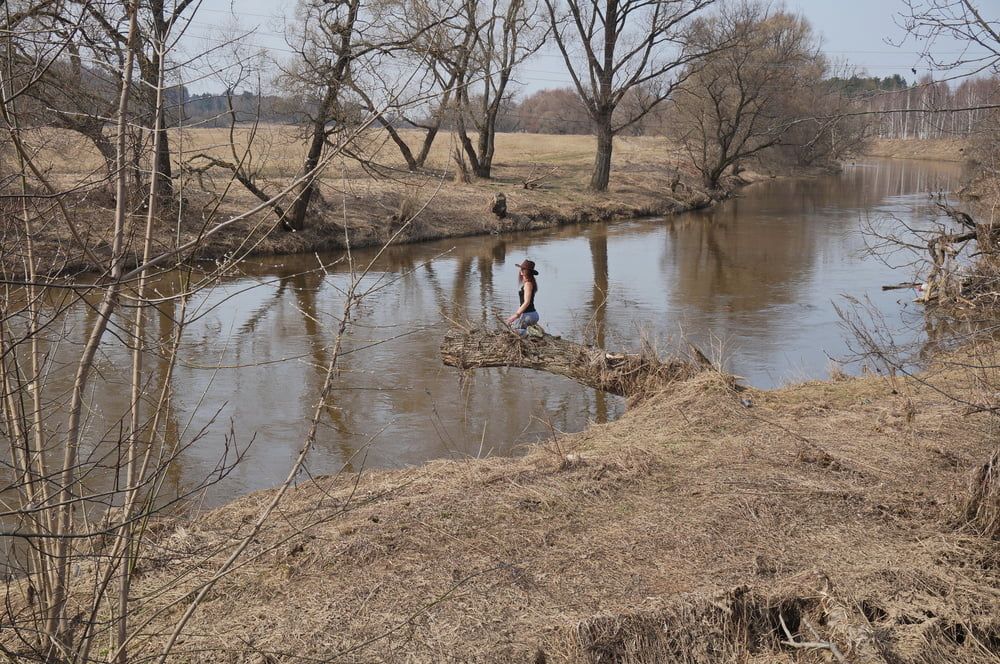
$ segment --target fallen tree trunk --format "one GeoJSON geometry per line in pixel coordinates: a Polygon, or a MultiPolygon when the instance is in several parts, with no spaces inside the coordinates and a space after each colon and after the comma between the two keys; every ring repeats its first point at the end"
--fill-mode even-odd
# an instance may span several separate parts
{"type": "Polygon", "coordinates": [[[506,366],[532,369],[565,376],[590,387],[621,396],[630,397],[641,396],[672,382],[690,378],[712,364],[695,348],[697,361],[677,360],[663,361],[657,358],[636,354],[609,353],[602,349],[575,343],[548,335],[523,338],[507,330],[489,331],[480,329],[464,330],[452,329],[447,332],[441,347],[441,355],[445,365],[465,369],[506,366]]]}

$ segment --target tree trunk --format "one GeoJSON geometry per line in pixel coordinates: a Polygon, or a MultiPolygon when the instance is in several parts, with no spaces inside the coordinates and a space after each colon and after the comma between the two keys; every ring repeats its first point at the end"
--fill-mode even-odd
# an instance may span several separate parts
{"type": "Polygon", "coordinates": [[[491,179],[492,160],[494,152],[494,137],[495,115],[488,114],[485,126],[480,129],[478,139],[479,162],[476,171],[477,178],[491,179]]]}
{"type": "Polygon", "coordinates": [[[325,139],[325,119],[321,116],[314,121],[311,141],[303,166],[302,173],[305,178],[296,190],[296,197],[292,204],[290,217],[286,225],[286,230],[298,231],[304,228],[308,209],[314,189],[314,175],[312,172],[318,164],[322,152],[325,139]]]}
{"type": "Polygon", "coordinates": [[[453,74],[446,84],[444,92],[437,109],[433,117],[433,121],[430,125],[425,127],[426,131],[421,148],[417,157],[416,161],[418,168],[423,168],[425,164],[434,141],[442,123],[447,108],[451,100],[452,89],[457,77],[453,74]]]}
{"type": "Polygon", "coordinates": [[[609,185],[613,144],[613,133],[611,127],[611,118],[609,114],[597,121],[597,148],[594,167],[589,187],[594,191],[603,192],[607,190],[609,185]]]}
{"type": "Polygon", "coordinates": [[[336,98],[339,86],[332,84],[327,86],[327,90],[313,123],[311,135],[311,139],[302,170],[302,175],[305,179],[298,185],[295,191],[295,198],[290,209],[289,217],[284,225],[286,230],[297,231],[305,228],[305,221],[314,188],[315,174],[311,172],[317,167],[324,147],[326,136],[326,127],[329,111],[336,98]]]}
{"type": "Polygon", "coordinates": [[[158,197],[161,202],[167,202],[173,199],[174,191],[172,177],[171,155],[167,128],[165,124],[165,118],[161,118],[159,134],[159,139],[154,138],[154,144],[157,145],[155,158],[156,162],[156,169],[155,174],[158,179],[157,187],[158,197]]]}
{"type": "MultiPolygon", "coordinates": [[[[143,95],[146,100],[147,108],[150,113],[149,124],[151,134],[160,134],[152,136],[155,151],[152,177],[157,180],[156,186],[159,201],[166,202],[172,200],[174,194],[169,144],[165,111],[163,107],[156,108],[157,88],[164,83],[159,81],[158,74],[161,68],[160,52],[154,47],[150,58],[142,57],[140,64],[140,76],[143,82],[143,95]]],[[[149,5],[153,16],[154,43],[164,44],[168,23],[165,13],[165,4],[163,0],[155,0],[149,5]]]]}
{"type": "Polygon", "coordinates": [[[283,225],[286,230],[294,231],[301,230],[304,226],[310,202],[315,189],[316,171],[320,161],[327,138],[327,125],[331,118],[331,114],[338,100],[341,89],[348,77],[350,64],[355,54],[352,49],[352,40],[360,6],[361,0],[349,0],[348,15],[339,29],[340,40],[335,51],[337,58],[332,68],[326,76],[326,91],[312,124],[311,138],[301,175],[302,181],[296,188],[289,219],[285,220],[283,225]]]}
{"type": "Polygon", "coordinates": [[[483,153],[479,153],[483,157],[477,161],[473,169],[476,177],[484,179],[491,179],[491,165],[483,153]]]}
{"type": "Polygon", "coordinates": [[[397,146],[407,165],[408,171],[413,172],[417,171],[420,166],[406,142],[392,124],[387,121],[382,114],[378,114],[377,119],[397,146]]]}
{"type": "Polygon", "coordinates": [[[420,151],[416,159],[416,161],[418,168],[423,168],[439,129],[441,121],[440,118],[435,121],[434,125],[427,129],[420,151]]]}
{"type": "Polygon", "coordinates": [[[691,378],[711,364],[697,351],[698,362],[673,359],[663,362],[658,359],[635,354],[608,353],[601,349],[571,342],[547,335],[541,338],[528,337],[523,338],[507,330],[493,331],[474,329],[467,331],[452,329],[447,332],[441,347],[441,356],[445,365],[465,369],[506,366],[533,369],[564,376],[595,389],[626,397],[638,397],[674,382],[691,378]]]}
{"type": "MultiPolygon", "coordinates": [[[[459,114],[458,123],[458,129],[459,139],[463,147],[465,153],[470,163],[472,171],[477,177],[481,177],[480,174],[482,169],[478,154],[474,145],[467,132],[464,119],[459,114]]],[[[460,108],[459,112],[462,112],[460,108]]]]}

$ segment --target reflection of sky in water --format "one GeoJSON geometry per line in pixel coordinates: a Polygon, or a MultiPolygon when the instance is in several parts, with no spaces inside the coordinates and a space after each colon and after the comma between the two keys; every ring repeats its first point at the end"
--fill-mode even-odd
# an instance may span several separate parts
{"type": "MultiPolygon", "coordinates": [[[[602,341],[611,349],[636,349],[643,334],[666,349],[668,339],[688,338],[707,349],[721,340],[729,355],[729,368],[756,386],[768,387],[803,378],[826,377],[830,356],[843,357],[848,349],[832,303],[841,293],[870,298],[898,328],[900,304],[913,296],[909,291],[880,291],[881,285],[910,279],[861,254],[864,244],[859,223],[866,214],[893,213],[912,222],[927,216],[927,189],[955,188],[957,167],[915,162],[882,162],[848,167],[841,177],[761,182],[714,209],[668,219],[561,228],[513,236],[464,238],[388,249],[364,283],[383,287],[359,308],[339,363],[332,408],[325,410],[309,472],[330,474],[347,462],[350,468],[406,465],[440,457],[506,453],[558,431],[579,431],[591,420],[604,421],[621,413],[623,402],[551,375],[521,370],[484,370],[465,377],[441,365],[437,349],[450,320],[493,326],[517,306],[516,263],[529,256],[540,269],[538,307],[546,330],[570,338],[602,341]]],[[[225,483],[213,489],[211,502],[280,482],[297,452],[311,416],[335,336],[346,278],[340,263],[323,275],[312,256],[262,258],[242,265],[242,272],[191,301],[184,345],[172,384],[177,400],[168,425],[186,441],[205,432],[183,455],[174,484],[194,483],[216,466],[230,428],[241,445],[256,436],[248,458],[225,483]]],[[[96,392],[92,437],[127,404],[128,353],[113,339],[102,348],[101,368],[114,385],[96,392]]],[[[150,362],[150,393],[159,390],[157,362],[150,362]]],[[[86,312],[74,311],[66,320],[78,330],[86,312]]],[[[375,254],[361,251],[355,255],[362,264],[375,254]]]]}

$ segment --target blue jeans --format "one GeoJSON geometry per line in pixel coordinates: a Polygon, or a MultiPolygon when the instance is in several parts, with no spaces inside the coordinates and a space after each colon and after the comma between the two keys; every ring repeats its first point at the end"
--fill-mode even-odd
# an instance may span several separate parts
{"type": "Polygon", "coordinates": [[[532,312],[525,312],[515,321],[513,326],[519,335],[524,336],[527,334],[527,327],[539,323],[539,315],[537,311],[532,312]]]}

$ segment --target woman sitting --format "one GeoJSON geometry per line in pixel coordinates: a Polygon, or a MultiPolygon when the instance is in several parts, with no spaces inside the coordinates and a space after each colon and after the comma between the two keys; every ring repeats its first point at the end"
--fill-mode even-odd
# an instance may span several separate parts
{"type": "Polygon", "coordinates": [[[512,326],[519,335],[523,336],[527,335],[529,326],[537,325],[539,319],[539,315],[534,306],[534,300],[539,288],[535,278],[539,273],[535,269],[535,262],[525,259],[518,267],[519,271],[518,281],[520,285],[519,293],[519,307],[515,313],[507,319],[507,323],[512,326]]]}

